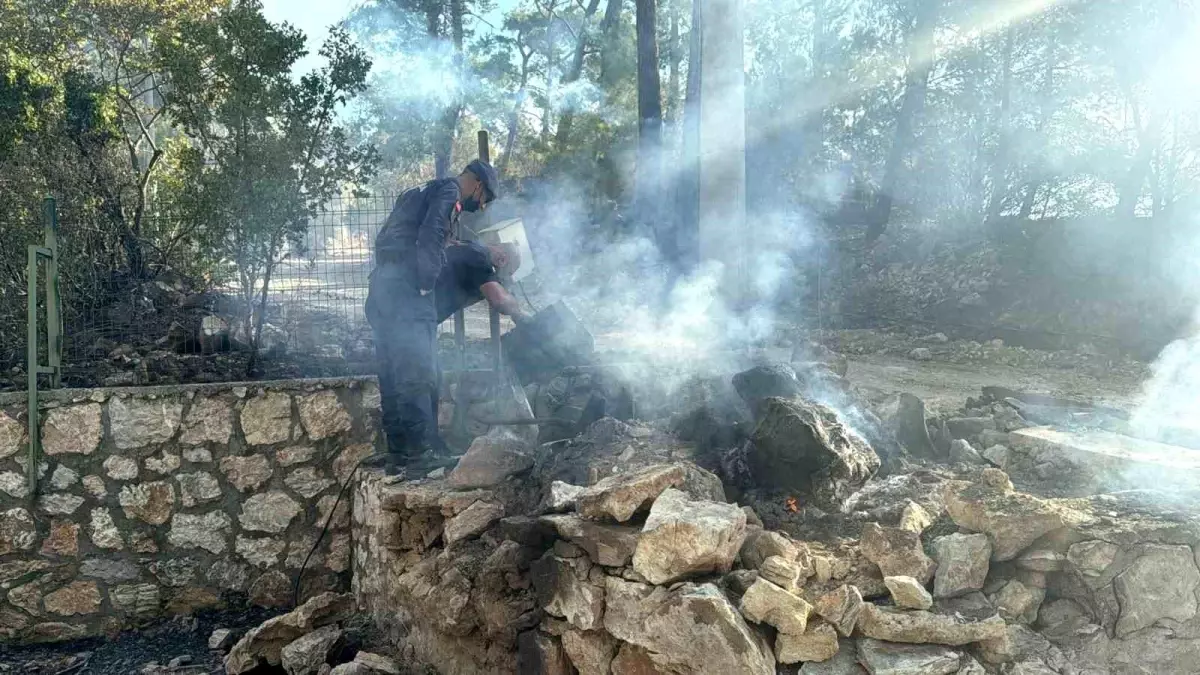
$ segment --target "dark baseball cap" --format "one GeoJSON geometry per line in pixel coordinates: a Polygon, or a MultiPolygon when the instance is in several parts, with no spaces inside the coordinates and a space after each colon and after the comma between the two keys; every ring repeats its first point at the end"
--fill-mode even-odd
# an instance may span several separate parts
{"type": "Polygon", "coordinates": [[[499,197],[499,182],[497,172],[489,163],[476,159],[471,162],[467,165],[466,170],[474,174],[480,181],[483,185],[486,195],[487,201],[493,201],[499,197]]]}

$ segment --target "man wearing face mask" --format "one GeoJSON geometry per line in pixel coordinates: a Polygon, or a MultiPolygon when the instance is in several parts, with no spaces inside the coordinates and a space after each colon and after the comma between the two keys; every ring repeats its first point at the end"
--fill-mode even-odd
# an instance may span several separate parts
{"type": "Polygon", "coordinates": [[[401,194],[375,242],[376,267],[371,274],[365,312],[373,331],[377,359],[382,412],[382,423],[387,441],[386,473],[394,476],[405,466],[417,471],[444,463],[435,450],[445,447],[439,436],[434,412],[438,395],[436,347],[437,309],[435,287],[446,261],[445,245],[460,210],[470,212],[482,209],[499,195],[496,171],[486,162],[474,160],[455,178],[434,180],[401,194]]]}

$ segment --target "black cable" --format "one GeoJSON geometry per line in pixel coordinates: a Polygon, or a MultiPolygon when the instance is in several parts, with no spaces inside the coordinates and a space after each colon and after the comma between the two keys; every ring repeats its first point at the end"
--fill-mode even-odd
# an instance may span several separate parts
{"type": "Polygon", "coordinates": [[[293,594],[293,610],[300,605],[300,594],[302,578],[307,565],[328,532],[332,520],[335,516],[338,507],[349,485],[354,478],[362,464],[369,460],[384,457],[388,453],[376,452],[361,459],[356,463],[341,487],[317,539],[306,556],[298,572],[294,583],[293,594]]]}

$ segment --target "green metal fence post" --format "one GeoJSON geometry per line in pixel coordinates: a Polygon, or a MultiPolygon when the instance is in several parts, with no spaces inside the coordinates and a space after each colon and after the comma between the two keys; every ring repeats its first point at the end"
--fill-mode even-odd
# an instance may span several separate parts
{"type": "Polygon", "coordinates": [[[57,210],[54,198],[48,197],[44,200],[43,246],[28,245],[27,294],[27,362],[28,384],[27,392],[28,418],[27,422],[29,439],[27,477],[31,498],[36,498],[39,466],[41,457],[40,416],[38,394],[39,375],[48,374],[52,389],[61,385],[61,372],[62,329],[58,280],[57,210]],[[37,275],[39,258],[46,258],[45,283],[46,288],[47,342],[47,366],[41,366],[39,358],[39,349],[37,275]]]}

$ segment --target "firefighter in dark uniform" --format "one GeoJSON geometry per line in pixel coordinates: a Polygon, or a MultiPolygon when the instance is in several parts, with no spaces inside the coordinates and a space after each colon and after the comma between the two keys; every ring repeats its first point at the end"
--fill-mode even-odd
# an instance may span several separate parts
{"type": "Polygon", "coordinates": [[[431,181],[401,194],[375,242],[376,266],[371,274],[365,312],[373,331],[378,367],[383,423],[388,452],[385,466],[388,474],[398,474],[403,466],[417,470],[439,464],[439,453],[445,447],[438,434],[436,410],[438,371],[436,352],[437,307],[434,288],[445,263],[445,246],[460,209],[470,212],[482,209],[499,195],[496,171],[487,163],[475,159],[458,177],[431,181]]]}

